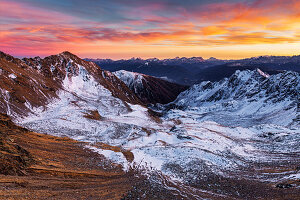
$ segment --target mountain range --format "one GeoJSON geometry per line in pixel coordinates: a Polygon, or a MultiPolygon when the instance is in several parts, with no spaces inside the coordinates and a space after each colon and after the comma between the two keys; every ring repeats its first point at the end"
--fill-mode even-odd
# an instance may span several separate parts
{"type": "Polygon", "coordinates": [[[92,61],[99,65],[102,68],[114,72],[114,71],[123,70],[145,74],[161,78],[184,85],[192,85],[204,81],[218,81],[233,74],[237,70],[253,70],[258,68],[271,74],[279,73],[285,70],[300,72],[300,56],[261,56],[259,57],[255,57],[238,60],[222,60],[214,58],[204,59],[201,57],[193,57],[189,58],[183,57],[181,58],[177,57],[173,59],[163,59],[161,60],[156,58],[148,59],[133,58],[128,60],[116,60],[116,61],[109,59],[86,59],[84,60],[92,61]]]}
{"type": "MultiPolygon", "coordinates": [[[[160,60],[156,59],[136,59],[116,61],[106,60],[86,61],[69,52],[64,52],[43,58],[38,57],[19,59],[0,51],[0,149],[1,173],[9,176],[5,178],[6,188],[11,191],[18,191],[22,188],[23,193],[13,193],[19,198],[33,198],[32,191],[42,199],[61,197],[66,198],[115,199],[299,199],[300,128],[299,105],[300,77],[297,66],[299,56],[289,57],[263,57],[234,61],[219,60],[212,58],[205,60],[199,57],[160,60]],[[199,74],[206,78],[202,79],[199,74]]],[[[4,193],[6,198],[12,198],[12,194],[4,193]]]]}

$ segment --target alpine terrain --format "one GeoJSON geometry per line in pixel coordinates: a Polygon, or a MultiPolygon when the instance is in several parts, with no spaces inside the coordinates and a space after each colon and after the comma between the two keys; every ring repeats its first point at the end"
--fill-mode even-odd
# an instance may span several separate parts
{"type": "MultiPolygon", "coordinates": [[[[38,57],[19,59],[0,52],[0,113],[0,159],[3,166],[0,166],[4,186],[0,186],[0,198],[33,199],[32,190],[39,199],[71,198],[98,199],[300,199],[300,74],[295,71],[277,71],[273,74],[265,71],[257,66],[247,70],[238,70],[229,76],[217,81],[186,81],[189,83],[200,82],[188,88],[181,76],[176,83],[168,81],[163,73],[146,75],[139,73],[121,70],[106,71],[93,62],[83,60],[69,51],[43,58],[38,57]],[[13,197],[9,190],[16,191],[13,197]]],[[[195,57],[190,65],[200,62],[204,63],[202,69],[207,69],[216,64],[222,65],[226,62],[213,59],[207,61],[195,57]]],[[[159,62],[162,72],[166,62],[175,67],[174,62],[179,59],[159,62]]],[[[152,64],[148,60],[146,66],[150,68],[152,64]]],[[[185,72],[182,68],[177,73],[185,72]]]]}

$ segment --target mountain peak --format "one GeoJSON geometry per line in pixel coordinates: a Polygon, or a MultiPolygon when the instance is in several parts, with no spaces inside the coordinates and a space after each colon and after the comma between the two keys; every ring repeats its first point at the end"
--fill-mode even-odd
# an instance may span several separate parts
{"type": "MultiPolygon", "coordinates": [[[[239,114],[248,115],[248,120],[255,124],[262,123],[273,123],[274,118],[279,121],[275,122],[282,125],[288,125],[292,123],[297,113],[298,95],[300,78],[299,73],[288,71],[274,75],[269,75],[258,69],[256,70],[252,70],[236,71],[233,75],[218,82],[205,82],[192,86],[191,89],[182,92],[175,101],[176,106],[188,109],[197,107],[210,112],[213,111],[221,111],[225,113],[229,111],[233,113],[235,112],[239,114]],[[272,118],[267,118],[256,121],[252,118],[253,115],[262,116],[272,116],[272,118]],[[283,110],[290,115],[286,120],[280,119],[280,114],[283,110]]],[[[235,122],[247,126],[248,121],[241,121],[235,122]]]]}
{"type": "Polygon", "coordinates": [[[60,53],[59,52],[58,56],[63,56],[65,58],[69,58],[75,60],[80,59],[82,58],[80,58],[76,55],[68,51],[64,51],[60,53]]]}
{"type": "Polygon", "coordinates": [[[9,61],[14,59],[14,57],[8,54],[1,51],[0,52],[0,58],[4,58],[9,61]]]}
{"type": "Polygon", "coordinates": [[[60,55],[68,55],[75,56],[75,55],[68,51],[64,51],[59,54],[60,55]]]}
{"type": "Polygon", "coordinates": [[[214,57],[209,57],[211,58],[207,59],[207,61],[216,61],[219,60],[214,57]]]}

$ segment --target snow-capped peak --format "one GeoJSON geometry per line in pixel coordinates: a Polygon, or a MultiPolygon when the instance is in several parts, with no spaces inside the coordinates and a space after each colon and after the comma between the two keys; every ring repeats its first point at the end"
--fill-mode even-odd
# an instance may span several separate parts
{"type": "Polygon", "coordinates": [[[283,125],[288,125],[294,123],[297,116],[297,104],[299,103],[300,77],[298,73],[288,71],[276,75],[268,76],[260,70],[251,71],[247,70],[245,71],[237,71],[230,77],[217,82],[203,82],[192,87],[189,90],[182,92],[174,102],[175,106],[187,109],[196,109],[203,113],[210,112],[216,112],[215,119],[222,113],[230,116],[230,118],[235,118],[234,122],[243,124],[260,123],[275,123],[283,125]],[[258,119],[252,116],[258,117],[258,119]]]}

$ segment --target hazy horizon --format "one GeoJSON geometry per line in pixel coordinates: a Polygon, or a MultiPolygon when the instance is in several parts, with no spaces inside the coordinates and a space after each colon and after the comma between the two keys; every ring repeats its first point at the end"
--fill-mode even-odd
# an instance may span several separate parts
{"type": "MultiPolygon", "coordinates": [[[[282,57],[280,56],[287,57],[300,56],[300,54],[288,55],[261,55],[244,57],[236,58],[222,58],[211,56],[205,57],[200,55],[192,56],[182,56],[164,57],[136,57],[138,56],[116,58],[104,57],[87,57],[81,56],[77,54],[70,51],[69,52],[81,58],[82,59],[110,59],[115,61],[118,60],[128,60],[133,58],[137,59],[139,58],[144,60],[157,58],[161,60],[166,59],[182,58],[184,57],[188,58],[197,57],[201,57],[205,60],[209,59],[210,58],[214,58],[220,60],[238,60],[247,59],[255,57],[272,57],[270,56],[282,57]]],[[[0,52],[1,51],[15,57],[20,59],[25,58],[30,58],[39,57],[44,58],[52,55],[56,55],[64,52],[64,51],[52,54],[42,56],[42,55],[23,56],[14,55],[14,53],[10,53],[3,51],[0,48],[0,52]]]]}

